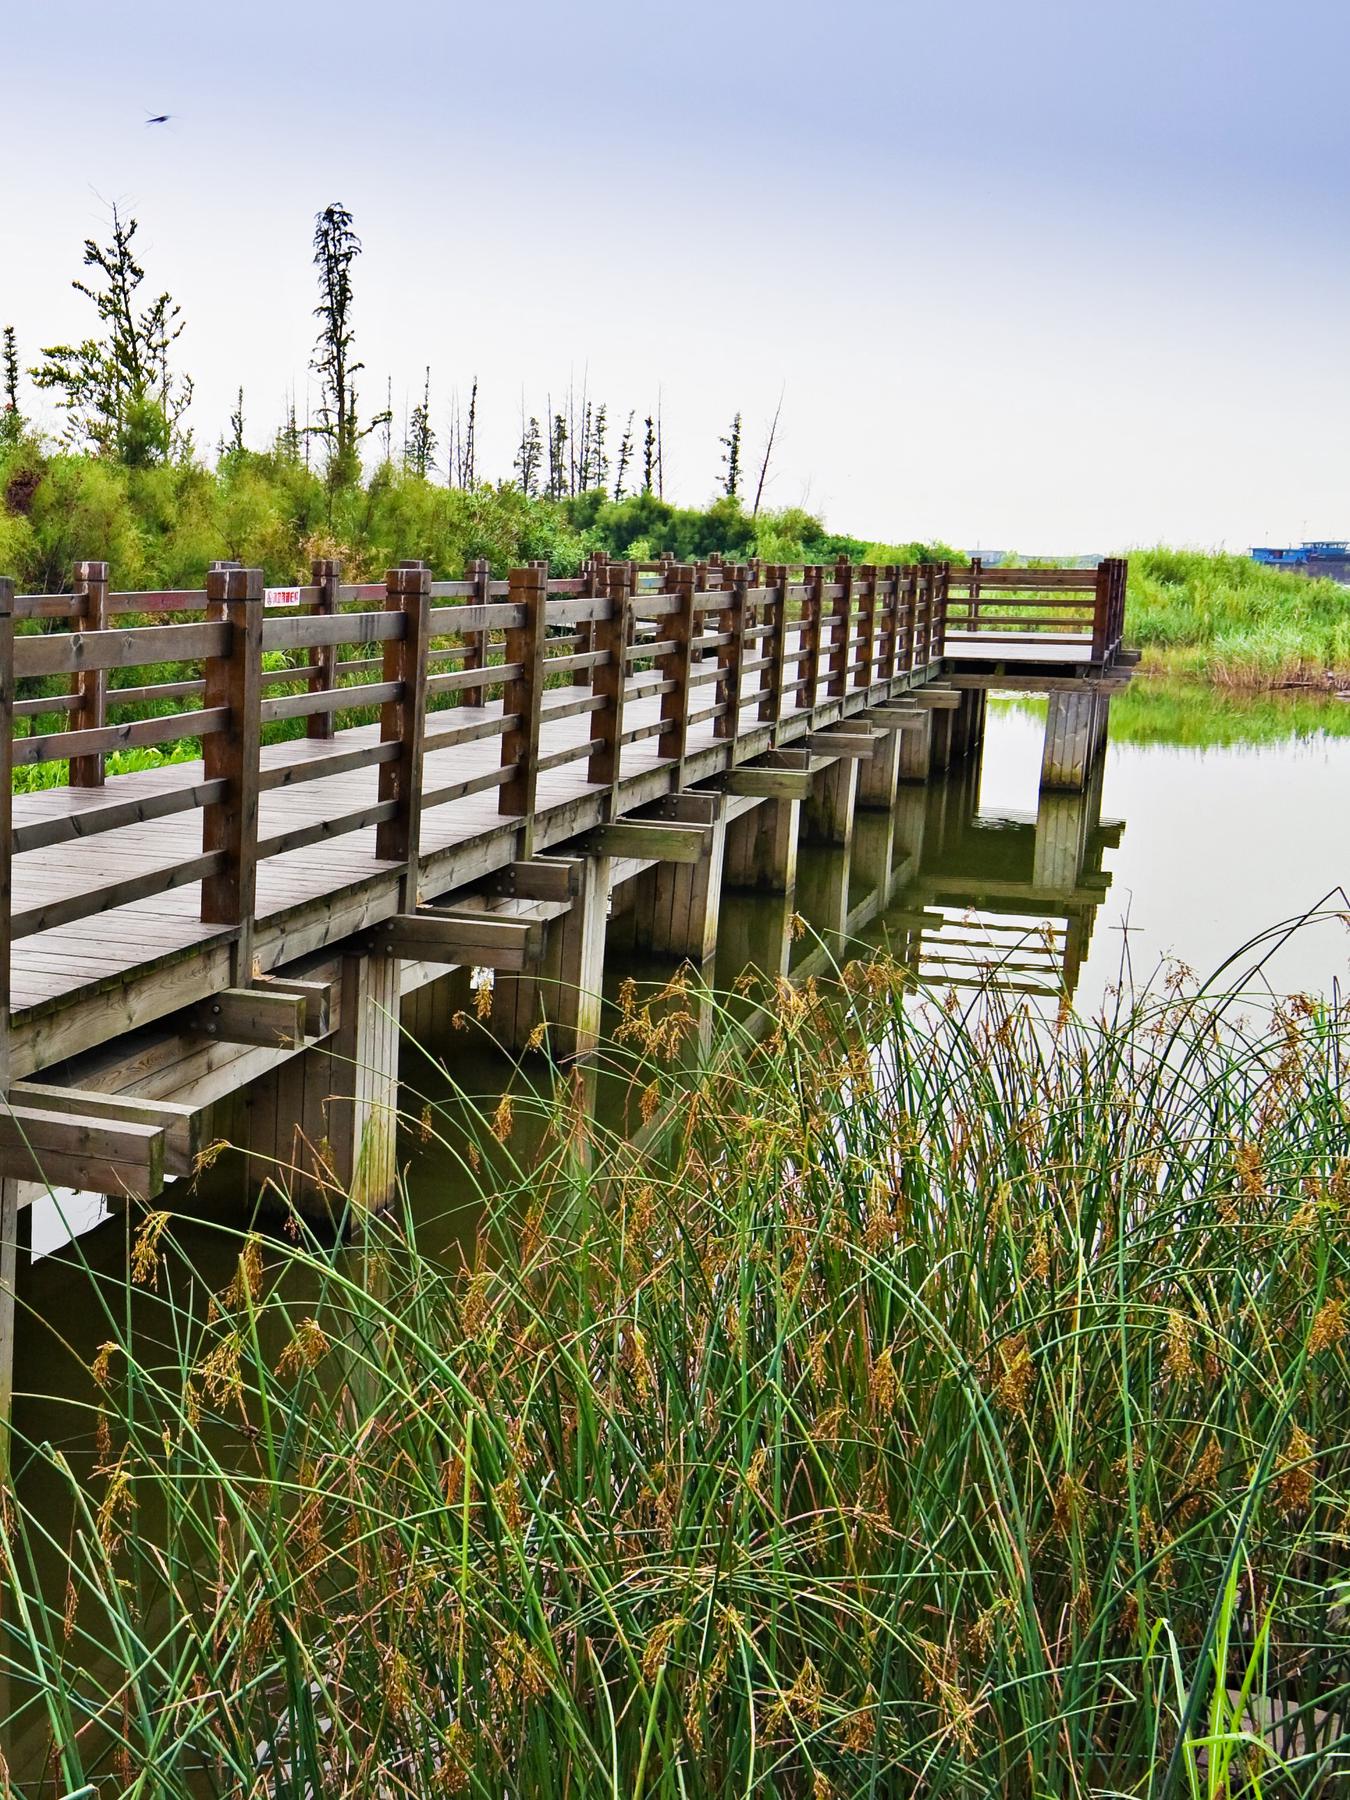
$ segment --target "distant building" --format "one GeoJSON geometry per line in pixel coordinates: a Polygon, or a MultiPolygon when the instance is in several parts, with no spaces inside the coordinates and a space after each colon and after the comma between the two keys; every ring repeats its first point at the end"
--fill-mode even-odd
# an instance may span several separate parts
{"type": "Polygon", "coordinates": [[[1253,547],[1250,553],[1251,559],[1259,563],[1313,576],[1325,577],[1344,585],[1350,585],[1350,541],[1334,540],[1310,540],[1296,547],[1277,548],[1269,547],[1253,547]]]}

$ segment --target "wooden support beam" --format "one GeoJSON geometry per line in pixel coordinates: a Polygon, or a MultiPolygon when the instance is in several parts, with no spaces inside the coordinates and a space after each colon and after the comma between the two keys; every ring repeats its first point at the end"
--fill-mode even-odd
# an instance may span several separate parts
{"type": "Polygon", "coordinates": [[[718,778],[723,791],[731,795],[783,800],[803,800],[811,793],[812,773],[808,767],[784,768],[745,763],[718,778]]]}
{"type": "Polygon", "coordinates": [[[196,1159],[203,1147],[207,1109],[169,1101],[155,1100],[33,1081],[16,1082],[10,1093],[11,1101],[41,1111],[89,1119],[114,1121],[161,1129],[164,1133],[164,1174],[178,1177],[190,1177],[194,1172],[196,1159]]]}
{"type": "Polygon", "coordinates": [[[538,921],[508,918],[486,913],[445,911],[431,907],[381,922],[371,936],[372,949],[403,960],[518,971],[537,963],[543,947],[543,927],[538,921]]]}
{"type": "Polygon", "coordinates": [[[707,826],[717,824],[725,816],[726,802],[724,793],[719,791],[688,790],[666,795],[655,801],[647,812],[637,815],[633,822],[646,823],[649,819],[707,826]]]}
{"type": "Polygon", "coordinates": [[[584,846],[588,854],[658,861],[697,862],[709,851],[714,826],[687,823],[669,823],[626,819],[599,826],[584,836],[584,846]]]}
{"type": "Polygon", "coordinates": [[[566,901],[580,893],[582,866],[581,859],[562,857],[538,857],[525,861],[516,861],[495,872],[486,884],[490,892],[500,896],[551,901],[566,901]]]}
{"type": "Polygon", "coordinates": [[[110,1195],[150,1200],[161,1192],[164,1184],[165,1136],[164,1127],[111,1119],[90,1117],[5,1102],[0,1108],[0,1179],[35,1181],[51,1186],[72,1187],[110,1195]]]}
{"type": "Polygon", "coordinates": [[[803,740],[807,748],[819,754],[860,760],[869,758],[874,754],[875,744],[874,736],[870,731],[865,734],[840,731],[823,731],[810,734],[803,740]]]}
{"type": "Polygon", "coordinates": [[[255,991],[298,997],[304,1004],[304,1033],[307,1038],[315,1039],[327,1036],[331,1029],[337,983],[333,981],[302,979],[269,974],[255,977],[253,987],[255,991]]]}
{"type": "Polygon", "coordinates": [[[850,717],[850,724],[860,721],[882,731],[911,730],[921,729],[926,710],[900,703],[883,705],[868,708],[850,717]]]}
{"type": "Polygon", "coordinates": [[[304,994],[293,992],[272,992],[252,987],[223,989],[190,1010],[195,1030],[224,1042],[278,1048],[296,1048],[305,1042],[305,1019],[308,1002],[304,994]]]}
{"type": "Polygon", "coordinates": [[[906,693],[905,699],[907,703],[921,708],[939,710],[952,710],[960,704],[960,695],[954,688],[945,685],[939,686],[930,684],[914,688],[906,693]]]}

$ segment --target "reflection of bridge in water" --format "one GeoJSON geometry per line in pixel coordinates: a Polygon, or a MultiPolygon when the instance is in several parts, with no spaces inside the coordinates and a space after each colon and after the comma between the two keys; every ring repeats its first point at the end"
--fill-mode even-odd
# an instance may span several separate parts
{"type": "Polygon", "coordinates": [[[978,807],[981,766],[973,758],[942,782],[924,790],[916,872],[887,916],[893,943],[923,982],[963,989],[994,983],[1004,990],[1054,997],[1074,995],[1099,908],[1112,880],[1102,867],[1104,852],[1121,840],[1123,821],[1101,819],[1103,759],[1099,757],[1083,792],[1041,791],[1036,814],[982,814],[978,807]]]}
{"type": "Polygon", "coordinates": [[[1102,817],[1105,733],[1098,734],[1081,788],[1039,787],[1035,811],[980,811],[985,736],[982,717],[968,744],[957,744],[946,770],[930,768],[927,780],[901,778],[882,794],[860,784],[847,843],[805,833],[792,901],[779,919],[767,916],[765,895],[740,923],[724,909],[718,973],[729,977],[749,960],[786,969],[809,958],[812,944],[795,953],[777,939],[796,910],[831,954],[852,953],[858,941],[883,936],[893,953],[927,985],[964,992],[992,984],[1001,990],[1054,999],[1073,998],[1111,876],[1103,866],[1106,851],[1120,842],[1125,822],[1102,817]]]}

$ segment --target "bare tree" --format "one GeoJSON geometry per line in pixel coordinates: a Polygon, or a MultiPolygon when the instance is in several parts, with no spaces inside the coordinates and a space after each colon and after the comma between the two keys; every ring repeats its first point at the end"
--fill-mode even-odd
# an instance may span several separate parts
{"type": "Polygon", "coordinates": [[[759,474],[752,511],[752,518],[757,517],[760,509],[772,453],[780,420],[785,389],[785,385],[780,391],[780,395],[770,427],[759,474]]]}

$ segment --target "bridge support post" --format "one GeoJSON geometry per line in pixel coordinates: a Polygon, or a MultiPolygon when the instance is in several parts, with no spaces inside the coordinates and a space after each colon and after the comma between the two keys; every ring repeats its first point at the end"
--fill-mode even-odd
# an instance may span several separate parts
{"type": "Polygon", "coordinates": [[[1091,688],[1078,691],[1063,689],[1049,693],[1040,782],[1041,788],[1079,790],[1086,785],[1090,767],[1105,738],[1108,702],[1091,688]]]}
{"type": "Polygon", "coordinates": [[[393,1201],[397,1178],[396,1139],[400,1000],[398,959],[388,953],[344,958],[342,973],[341,1019],[332,1054],[333,1099],[329,1101],[330,1140],[337,1179],[347,1187],[355,1211],[380,1211],[393,1201]]]}
{"type": "Polygon", "coordinates": [[[795,799],[768,799],[732,820],[727,826],[724,859],[724,884],[731,888],[790,894],[795,886],[801,802],[795,799]]]}
{"type": "Polygon", "coordinates": [[[638,878],[635,902],[635,943],[656,955],[691,961],[701,967],[715,952],[726,843],[726,823],[720,818],[713,823],[707,852],[694,863],[660,862],[638,878]]]}
{"type": "Polygon", "coordinates": [[[977,748],[982,741],[984,729],[986,693],[979,689],[962,690],[960,703],[953,717],[952,753],[954,758],[963,758],[977,748]]]}
{"type": "Polygon", "coordinates": [[[385,953],[347,955],[342,960],[339,1023],[330,1040],[289,1060],[253,1088],[243,1145],[259,1167],[273,1158],[282,1171],[282,1181],[298,1211],[319,1220],[337,1219],[350,1203],[353,1213],[382,1211],[393,1202],[397,1183],[396,1138],[400,1007],[398,958],[385,953]]]}
{"type": "Polygon", "coordinates": [[[889,811],[894,803],[900,771],[901,749],[900,741],[906,733],[899,729],[884,731],[874,739],[873,755],[861,763],[858,775],[856,804],[859,809],[889,811]]]}
{"type": "Polygon", "coordinates": [[[932,766],[933,735],[935,714],[932,710],[925,710],[917,727],[899,733],[899,778],[901,782],[923,782],[927,780],[932,766]]]}
{"type": "Polygon", "coordinates": [[[575,859],[580,883],[569,910],[547,923],[543,956],[537,967],[520,973],[497,972],[493,984],[492,1032],[503,1048],[517,1053],[526,1049],[539,1026],[547,1025],[547,1047],[557,1060],[586,1056],[597,1048],[600,1030],[610,858],[596,856],[575,859]]]}
{"type": "Polygon", "coordinates": [[[858,760],[849,756],[840,756],[817,777],[802,814],[805,842],[840,846],[846,850],[851,846],[858,786],[858,760]]]}

